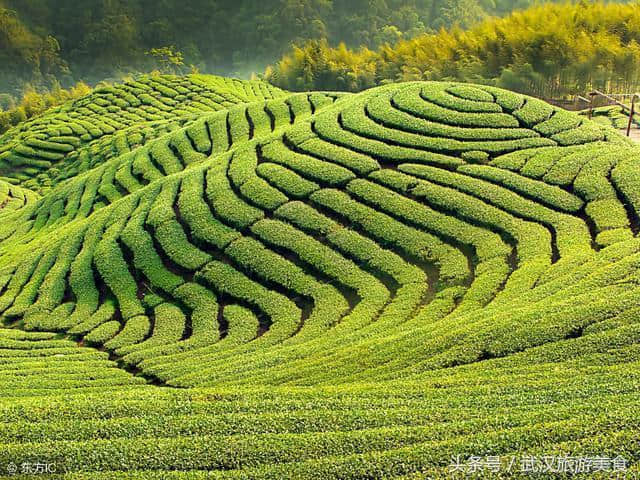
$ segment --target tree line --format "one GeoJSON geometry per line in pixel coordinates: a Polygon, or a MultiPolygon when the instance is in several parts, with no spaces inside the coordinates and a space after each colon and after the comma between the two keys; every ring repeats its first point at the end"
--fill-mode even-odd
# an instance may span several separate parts
{"type": "Polygon", "coordinates": [[[107,79],[118,79],[123,76],[167,67],[176,72],[196,71],[246,77],[252,72],[260,72],[290,49],[292,44],[301,45],[310,40],[336,45],[343,41],[348,48],[366,47],[375,50],[455,25],[466,28],[491,15],[503,15],[514,9],[526,7],[539,0],[191,0],[82,0],[0,0],[0,91],[20,96],[28,83],[35,88],[54,88],[57,81],[66,89],[81,79],[90,84],[107,79]],[[172,60],[181,56],[179,66],[172,60]]]}
{"type": "Polygon", "coordinates": [[[372,49],[365,47],[353,50],[343,43],[334,48],[325,40],[311,40],[293,48],[273,67],[268,68],[265,75],[268,80],[281,87],[294,90],[343,90],[356,91],[390,82],[420,80],[452,80],[488,84],[542,97],[557,98],[585,92],[594,88],[611,92],[628,92],[640,89],[640,3],[589,3],[582,1],[575,4],[546,4],[515,12],[503,18],[490,18],[466,30],[458,26],[372,49]]]}

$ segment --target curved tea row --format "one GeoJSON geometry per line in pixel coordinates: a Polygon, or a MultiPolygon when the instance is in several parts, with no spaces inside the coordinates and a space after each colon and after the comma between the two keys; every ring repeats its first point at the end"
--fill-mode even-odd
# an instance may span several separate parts
{"type": "Polygon", "coordinates": [[[263,82],[238,80],[204,75],[175,76],[171,75],[142,76],[123,84],[99,87],[91,94],[51,110],[12,129],[0,138],[0,177],[34,190],[45,192],[64,180],[85,172],[111,158],[128,152],[149,141],[186,124],[207,112],[223,110],[238,104],[281,97],[284,92],[263,82]]]}
{"type": "Polygon", "coordinates": [[[312,93],[251,102],[202,116],[54,187],[42,197],[4,214],[0,246],[0,313],[5,323],[0,357],[3,427],[0,461],[31,456],[57,460],[67,472],[106,478],[172,478],[284,478],[416,478],[413,473],[445,478],[451,450],[464,455],[511,453],[525,443],[543,451],[586,452],[594,443],[608,453],[631,443],[637,433],[637,375],[640,243],[636,237],[639,225],[638,149],[613,132],[537,100],[490,87],[433,82],[390,85],[354,95],[312,93]],[[58,397],[73,388],[78,393],[67,409],[58,397]],[[108,386],[114,397],[98,402],[100,382],[108,386]],[[21,400],[21,388],[43,400],[21,400]],[[160,386],[205,388],[172,390],[160,386]]]}

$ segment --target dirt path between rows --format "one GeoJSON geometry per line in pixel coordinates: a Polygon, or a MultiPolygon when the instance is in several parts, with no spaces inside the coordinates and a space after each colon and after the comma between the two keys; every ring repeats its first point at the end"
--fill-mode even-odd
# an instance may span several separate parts
{"type": "MultiPolygon", "coordinates": [[[[630,131],[630,138],[634,141],[638,143],[640,143],[640,128],[632,128],[630,131]]],[[[621,130],[621,133],[626,136],[626,130],[621,130]]]]}

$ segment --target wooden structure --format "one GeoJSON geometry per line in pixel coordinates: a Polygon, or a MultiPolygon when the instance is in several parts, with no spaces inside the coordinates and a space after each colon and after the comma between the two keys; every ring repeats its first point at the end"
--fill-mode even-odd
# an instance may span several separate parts
{"type": "MultiPolygon", "coordinates": [[[[606,94],[597,90],[595,90],[589,93],[589,108],[588,117],[591,119],[594,107],[595,101],[599,96],[609,101],[609,104],[617,105],[621,107],[623,112],[628,112],[629,118],[626,131],[626,135],[629,137],[631,132],[631,128],[635,111],[635,102],[640,99],[640,93],[626,94],[606,94]],[[618,98],[626,98],[630,96],[630,106],[618,100],[618,98]]],[[[583,96],[578,98],[586,100],[583,96]]]]}

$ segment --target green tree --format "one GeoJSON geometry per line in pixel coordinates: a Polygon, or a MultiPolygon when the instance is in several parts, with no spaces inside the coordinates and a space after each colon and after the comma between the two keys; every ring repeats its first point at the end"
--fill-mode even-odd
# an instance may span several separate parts
{"type": "MultiPolygon", "coordinates": [[[[600,3],[547,4],[514,13],[504,18],[490,18],[466,30],[458,26],[410,39],[399,40],[395,45],[384,44],[374,52],[367,49],[351,50],[342,45],[332,48],[326,43],[309,42],[295,48],[266,73],[266,78],[279,86],[292,89],[313,88],[354,90],[395,81],[422,80],[458,80],[495,85],[544,97],[559,97],[579,93],[595,88],[612,91],[628,91],[640,89],[640,9],[638,4],[600,3]]],[[[449,0],[439,7],[461,12],[450,18],[468,19],[480,15],[480,10],[472,10],[475,3],[469,0],[449,0]]]]}
{"type": "Polygon", "coordinates": [[[164,46],[166,47],[153,48],[145,53],[153,58],[156,63],[158,68],[162,73],[171,74],[178,74],[183,73],[184,67],[184,56],[181,52],[176,50],[175,46],[164,46]]]}

